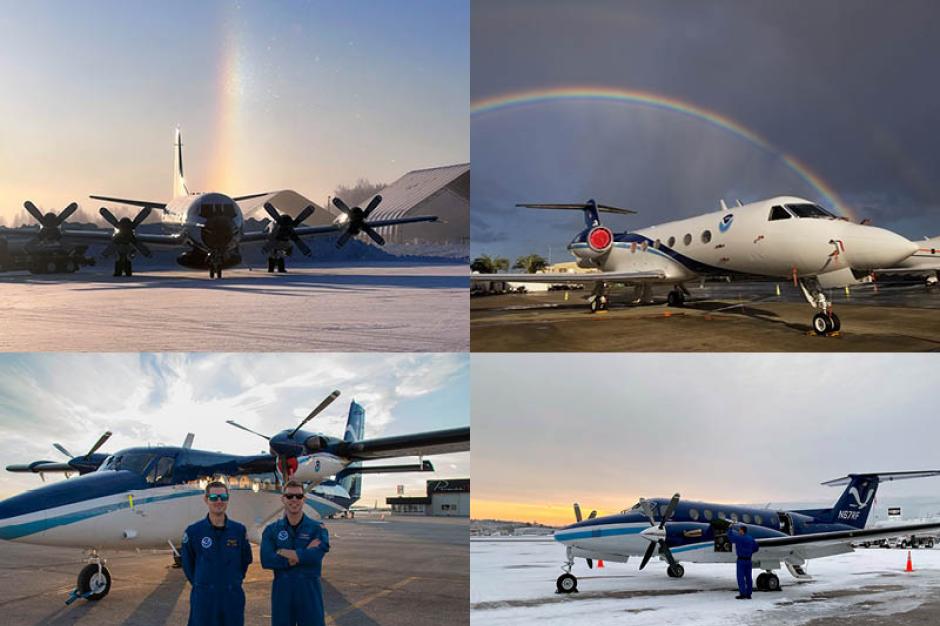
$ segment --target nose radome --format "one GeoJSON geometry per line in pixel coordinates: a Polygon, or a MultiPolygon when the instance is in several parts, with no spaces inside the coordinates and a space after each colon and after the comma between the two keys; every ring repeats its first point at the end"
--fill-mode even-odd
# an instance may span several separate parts
{"type": "Polygon", "coordinates": [[[858,226],[847,236],[846,247],[846,252],[851,265],[858,269],[873,270],[895,267],[913,254],[918,249],[917,245],[904,237],[888,230],[869,226],[858,226]]]}

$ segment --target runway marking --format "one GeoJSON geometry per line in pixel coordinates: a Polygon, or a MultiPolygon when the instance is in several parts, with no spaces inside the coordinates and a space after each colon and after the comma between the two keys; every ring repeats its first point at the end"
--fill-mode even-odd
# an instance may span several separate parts
{"type": "Polygon", "coordinates": [[[326,617],[326,624],[335,624],[338,619],[347,614],[364,606],[381,597],[388,595],[397,590],[418,579],[416,576],[411,576],[393,585],[386,589],[365,597],[361,599],[341,610],[326,617]]]}

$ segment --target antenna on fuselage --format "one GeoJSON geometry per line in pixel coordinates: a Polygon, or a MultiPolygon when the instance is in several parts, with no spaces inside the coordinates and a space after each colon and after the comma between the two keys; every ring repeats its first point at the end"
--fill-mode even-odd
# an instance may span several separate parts
{"type": "Polygon", "coordinates": [[[720,206],[722,211],[728,211],[729,209],[726,203],[725,203],[724,199],[721,199],[720,202],[720,206]]]}
{"type": "Polygon", "coordinates": [[[182,445],[182,449],[191,449],[194,439],[194,433],[187,433],[187,434],[182,445]]]}

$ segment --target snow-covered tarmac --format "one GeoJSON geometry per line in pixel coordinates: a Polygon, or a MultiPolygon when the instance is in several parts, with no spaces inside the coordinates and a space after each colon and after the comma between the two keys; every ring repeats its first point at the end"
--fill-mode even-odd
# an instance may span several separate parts
{"type": "Polygon", "coordinates": [[[116,279],[104,268],[85,268],[76,274],[37,276],[24,273],[0,274],[0,351],[398,351],[443,352],[468,350],[468,271],[466,265],[386,264],[372,262],[358,265],[297,267],[282,275],[241,268],[226,271],[222,280],[210,280],[205,272],[178,269],[142,270],[133,277],[116,279]]]}
{"type": "MultiPolygon", "coordinates": [[[[719,625],[804,624],[811,621],[895,615],[912,610],[935,598],[940,586],[940,549],[912,551],[915,572],[905,573],[906,550],[869,549],[810,561],[807,568],[814,580],[802,582],[793,579],[786,570],[778,572],[783,590],[776,593],[755,593],[751,601],[735,600],[737,590],[733,565],[686,563],[683,579],[667,578],[664,563],[654,560],[640,573],[638,560],[627,564],[607,563],[603,569],[590,570],[583,559],[577,559],[572,573],[578,577],[579,594],[555,594],[555,579],[562,573],[563,547],[549,540],[495,541],[471,539],[471,624],[620,624],[661,626],[674,624],[719,625]]],[[[895,622],[896,617],[884,617],[885,623],[895,622]]]]}

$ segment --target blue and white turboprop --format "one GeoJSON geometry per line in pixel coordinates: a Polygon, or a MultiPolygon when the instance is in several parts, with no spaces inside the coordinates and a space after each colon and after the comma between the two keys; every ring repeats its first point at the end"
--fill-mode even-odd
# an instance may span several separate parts
{"type": "Polygon", "coordinates": [[[668,564],[667,575],[673,578],[683,577],[682,561],[696,563],[736,563],[736,558],[726,534],[736,524],[745,524],[749,535],[756,539],[759,547],[752,560],[753,568],[764,570],[757,578],[755,587],[760,591],[778,591],[781,583],[774,571],[785,566],[796,579],[809,579],[803,565],[809,560],[853,551],[853,544],[867,540],[909,535],[917,532],[940,529],[940,521],[934,522],[865,529],[866,523],[880,482],[940,475],[940,470],[853,474],[822,483],[829,486],[848,485],[832,508],[793,511],[703,502],[681,501],[678,492],[670,499],[641,499],[636,505],[618,514],[598,517],[594,511],[587,519],[582,519],[579,506],[574,504],[577,522],[555,532],[554,539],[566,546],[567,559],[556,582],[558,593],[577,592],[577,578],[570,573],[576,558],[585,558],[590,568],[595,560],[626,563],[630,557],[641,557],[639,569],[643,569],[655,554],[668,564]]]}
{"type": "MultiPolygon", "coordinates": [[[[499,281],[524,283],[591,284],[595,289],[589,300],[592,311],[607,309],[609,284],[635,285],[637,302],[650,302],[652,285],[672,285],[667,301],[670,306],[681,306],[689,293],[684,283],[711,278],[788,279],[798,285],[807,301],[818,311],[813,318],[813,328],[819,335],[839,330],[840,322],[824,289],[855,284],[867,278],[873,270],[896,266],[916,252],[919,246],[891,231],[838,218],[819,205],[799,197],[781,196],[728,209],[724,202],[720,211],[652,226],[631,232],[615,233],[601,222],[599,213],[634,214],[631,210],[598,204],[594,200],[572,204],[518,204],[527,208],[583,211],[585,226],[567,246],[580,268],[600,270],[588,273],[498,274],[499,281]]],[[[471,280],[492,280],[494,276],[474,275],[471,280]]]]}
{"type": "MultiPolygon", "coordinates": [[[[170,549],[179,556],[175,546],[187,525],[205,515],[204,488],[212,480],[224,480],[232,493],[228,514],[248,527],[249,539],[259,543],[263,527],[282,510],[279,485],[287,477],[306,484],[306,513],[319,518],[345,512],[360,498],[361,474],[435,470],[431,462],[423,459],[416,464],[363,466],[361,462],[381,458],[428,455],[470,450],[469,427],[377,438],[364,438],[365,410],[352,401],[343,439],[300,430],[300,426],[270,438],[272,453],[245,456],[191,449],[191,435],[183,446],[139,447],[124,449],[107,456],[96,469],[70,479],[48,484],[0,502],[0,539],[39,545],[87,549],[89,563],[79,572],[77,587],[66,602],[80,597],[98,601],[110,591],[111,576],[98,550],[170,549]]],[[[39,473],[79,471],[68,462],[55,469],[48,461],[35,465],[12,465],[7,470],[39,473]]],[[[335,391],[302,422],[301,426],[327,407],[340,393],[335,391]]]]}
{"type": "MultiPolygon", "coordinates": [[[[97,231],[61,230],[64,221],[78,206],[73,204],[60,216],[45,216],[56,225],[55,233],[69,240],[109,240],[103,256],[116,256],[114,276],[132,275],[132,261],[138,253],[146,257],[152,256],[148,245],[184,248],[176,262],[183,267],[209,270],[210,278],[221,278],[223,269],[234,267],[242,262],[241,243],[263,242],[262,251],[268,257],[268,272],[285,272],[285,257],[290,256],[295,246],[307,257],[312,253],[302,238],[324,235],[340,234],[335,246],[342,247],[353,237],[362,233],[381,246],[386,242],[376,230],[387,226],[437,221],[437,216],[424,216],[368,221],[369,216],[381,202],[381,196],[376,195],[365,208],[349,207],[339,198],[333,198],[333,204],[342,214],[329,225],[315,226],[301,226],[313,213],[316,207],[309,205],[295,217],[279,213],[271,203],[265,203],[264,208],[273,221],[263,231],[245,232],[243,213],[238,202],[269,195],[269,192],[233,197],[220,193],[191,193],[184,179],[181,134],[177,127],[174,151],[173,199],[166,203],[95,195],[89,196],[93,199],[142,208],[134,218],[126,217],[119,219],[103,206],[98,212],[114,229],[112,234],[97,231]],[[137,233],[137,229],[154,210],[159,211],[166,234],[137,233]]],[[[42,213],[28,201],[26,209],[44,225],[42,213]]]]}

